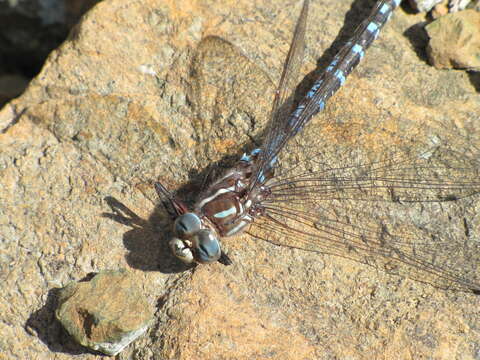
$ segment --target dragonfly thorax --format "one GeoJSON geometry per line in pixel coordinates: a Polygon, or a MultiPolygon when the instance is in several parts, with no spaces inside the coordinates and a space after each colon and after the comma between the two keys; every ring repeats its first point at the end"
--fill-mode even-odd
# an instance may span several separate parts
{"type": "Polygon", "coordinates": [[[220,191],[215,194],[215,197],[206,202],[201,205],[200,209],[201,214],[207,218],[213,225],[221,236],[232,236],[242,231],[253,219],[250,218],[248,212],[248,206],[252,202],[245,201],[236,190],[235,187],[228,187],[224,192],[220,191]]]}
{"type": "Polygon", "coordinates": [[[179,215],[174,223],[174,237],[170,242],[170,246],[175,256],[187,263],[195,262],[200,263],[210,263],[218,260],[222,253],[219,238],[232,236],[243,232],[255,218],[263,213],[257,204],[267,193],[260,186],[253,191],[249,191],[250,179],[254,162],[257,157],[258,151],[254,150],[250,156],[244,155],[234,168],[212,183],[205,193],[201,195],[194,207],[194,211],[179,215]]]}

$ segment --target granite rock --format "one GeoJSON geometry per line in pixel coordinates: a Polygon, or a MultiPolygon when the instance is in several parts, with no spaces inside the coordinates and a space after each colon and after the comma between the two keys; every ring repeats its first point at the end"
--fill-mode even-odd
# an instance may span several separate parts
{"type": "Polygon", "coordinates": [[[448,15],[438,19],[426,26],[426,30],[430,39],[427,48],[427,53],[431,64],[437,68],[442,69],[453,68],[480,71],[480,12],[472,10],[467,10],[448,15]]]}
{"type": "Polygon", "coordinates": [[[140,291],[136,283],[136,279],[123,269],[115,271],[102,271],[87,281],[73,282],[69,284],[59,292],[59,307],[56,312],[56,317],[62,324],[69,334],[80,344],[92,350],[109,355],[116,355],[132,342],[147,331],[153,320],[153,309],[140,291]]]}
{"type": "MultiPolygon", "coordinates": [[[[88,273],[113,268],[129,268],[150,303],[159,307],[151,330],[117,355],[116,359],[374,359],[451,358],[474,359],[478,357],[480,312],[479,298],[471,294],[443,291],[431,286],[386,274],[346,259],[280,247],[243,235],[223,242],[235,264],[227,267],[220,264],[184,269],[169,253],[167,244],[171,223],[157,202],[152,182],[160,179],[169,189],[193,196],[208,175],[235,162],[244,150],[251,149],[260,142],[300,6],[297,0],[276,1],[148,0],[140,2],[109,0],[98,3],[73,30],[65,43],[50,55],[45,65],[21,97],[10,102],[0,111],[0,248],[0,309],[0,352],[7,358],[60,359],[94,359],[98,356],[74,348],[60,332],[53,315],[57,307],[51,292],[88,273]]],[[[423,21],[423,14],[407,14],[399,8],[340,92],[331,99],[325,112],[317,117],[304,134],[315,128],[348,146],[357,134],[352,122],[365,129],[365,146],[357,152],[374,156],[402,144],[378,136],[371,128],[387,128],[406,141],[439,137],[458,150],[479,148],[480,78],[462,71],[439,71],[426,63],[418,45],[422,37],[413,25],[423,21]]],[[[370,1],[312,0],[300,90],[304,90],[368,13],[370,1]]],[[[480,205],[478,197],[438,204],[396,204],[402,211],[393,214],[383,202],[375,203],[376,211],[392,222],[404,216],[433,236],[446,234],[474,242],[480,238],[480,205]]],[[[323,147],[326,161],[341,166],[330,142],[323,147]]]]}

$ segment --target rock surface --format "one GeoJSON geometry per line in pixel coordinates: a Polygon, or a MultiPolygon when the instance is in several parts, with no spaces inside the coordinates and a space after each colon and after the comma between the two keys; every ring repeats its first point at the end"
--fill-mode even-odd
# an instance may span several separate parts
{"type": "MultiPolygon", "coordinates": [[[[102,269],[129,267],[151,305],[158,305],[154,327],[116,357],[120,359],[355,359],[390,358],[478,359],[480,344],[480,299],[472,294],[443,291],[421,283],[388,275],[346,259],[279,247],[244,235],[224,242],[235,264],[228,267],[219,264],[186,269],[171,258],[166,244],[170,222],[157,203],[151,182],[160,178],[167,187],[186,194],[196,190],[210,172],[209,164],[231,165],[244,149],[250,149],[260,140],[300,6],[296,0],[278,2],[241,0],[226,4],[210,0],[148,0],[141,2],[115,0],[100,2],[82,20],[63,45],[51,54],[43,69],[21,97],[9,103],[0,113],[0,200],[0,280],[2,284],[0,323],[0,351],[6,358],[63,359],[97,359],[71,342],[54,318],[57,298],[55,289],[102,269]]],[[[432,137],[447,139],[454,149],[479,148],[480,78],[464,72],[437,70],[426,64],[421,35],[414,25],[423,20],[423,15],[409,15],[398,9],[360,65],[312,126],[321,126],[326,135],[335,127],[350,135],[350,123],[359,123],[366,128],[386,127],[405,140],[432,137]]],[[[366,18],[371,1],[316,0],[311,2],[305,63],[302,69],[303,87],[324,67],[359,22],[366,18]]],[[[473,241],[479,241],[480,207],[478,196],[443,204],[399,205],[431,234],[446,234],[473,241]]],[[[378,153],[399,145],[372,135],[370,146],[359,150],[378,153]]],[[[325,161],[336,161],[336,153],[325,152],[325,161]]],[[[388,212],[385,204],[377,203],[377,212],[388,212]]],[[[392,222],[401,213],[388,215],[392,222]]]]}
{"type": "Polygon", "coordinates": [[[436,68],[443,69],[453,68],[480,71],[480,12],[473,10],[467,10],[456,13],[447,15],[438,19],[426,26],[426,30],[430,39],[427,49],[429,60],[436,68]]]}
{"type": "Polygon", "coordinates": [[[56,317],[62,324],[69,334],[80,344],[92,350],[101,352],[108,355],[116,355],[133,341],[146,332],[147,328],[152,324],[153,316],[153,309],[139,290],[134,277],[129,275],[124,269],[115,271],[102,271],[94,276],[89,281],[73,282],[69,284],[59,292],[59,307],[56,312],[56,317]]]}

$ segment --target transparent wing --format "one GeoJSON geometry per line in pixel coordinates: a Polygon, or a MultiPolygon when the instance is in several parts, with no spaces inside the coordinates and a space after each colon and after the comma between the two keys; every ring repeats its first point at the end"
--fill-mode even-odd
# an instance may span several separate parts
{"type": "Polygon", "coordinates": [[[189,75],[189,88],[187,92],[188,100],[191,104],[194,114],[191,118],[192,130],[188,129],[188,122],[184,131],[192,132],[200,145],[195,160],[203,162],[203,167],[227,154],[233,156],[236,161],[240,148],[261,134],[266,125],[266,115],[271,107],[272,97],[268,94],[273,94],[275,86],[270,79],[255,63],[251,61],[235,46],[222,38],[209,35],[200,42],[194,52],[189,75]]]}
{"type": "Polygon", "coordinates": [[[422,150],[417,143],[403,151],[398,151],[394,153],[383,153],[380,160],[370,163],[361,163],[337,167],[327,167],[320,170],[314,170],[306,171],[297,167],[284,172],[282,176],[277,176],[268,183],[269,187],[272,192],[268,202],[318,202],[335,199],[339,200],[344,199],[348,200],[408,202],[449,201],[455,200],[475,194],[480,191],[480,168],[475,160],[468,157],[465,153],[454,151],[441,144],[432,145],[422,150]]]}
{"type": "MultiPolygon", "coordinates": [[[[293,109],[294,94],[294,90],[298,83],[299,77],[299,70],[303,61],[305,45],[305,34],[308,15],[309,0],[305,0],[303,4],[302,10],[296,25],[289,51],[285,61],[280,81],[274,99],[265,138],[262,145],[259,159],[254,170],[254,179],[261,180],[261,174],[267,172],[272,158],[272,154],[276,154],[283,146],[280,140],[286,137],[289,130],[286,125],[289,117],[293,109]]],[[[250,185],[252,189],[256,185],[256,181],[253,181],[250,185]]]]}
{"type": "Polygon", "coordinates": [[[294,98],[294,91],[299,79],[299,70],[303,61],[305,45],[305,34],[308,15],[309,0],[305,0],[303,6],[301,13],[296,25],[289,51],[286,59],[284,65],[278,88],[276,91],[271,113],[271,118],[263,146],[265,150],[272,148],[275,140],[278,136],[277,131],[286,130],[284,125],[287,118],[290,115],[294,98]]]}
{"type": "Polygon", "coordinates": [[[392,218],[385,216],[372,216],[376,210],[371,204],[354,206],[327,201],[323,207],[319,206],[301,210],[294,204],[270,205],[266,207],[266,215],[254,223],[248,231],[250,235],[279,245],[338,256],[369,265],[388,273],[407,277],[445,289],[470,290],[480,293],[480,281],[478,277],[480,260],[480,248],[478,243],[466,241],[448,233],[441,236],[433,235],[428,231],[400,221],[392,222],[392,218]]]}
{"type": "Polygon", "coordinates": [[[393,133],[381,128],[371,129],[349,125],[347,132],[339,131],[305,132],[305,136],[289,145],[279,163],[276,176],[266,183],[272,194],[262,203],[266,214],[254,222],[248,232],[253,236],[281,245],[340,256],[373,266],[380,270],[426,282],[438,287],[480,291],[480,243],[470,236],[463,221],[461,201],[450,201],[465,198],[473,201],[480,195],[480,152],[476,146],[479,140],[461,141],[457,133],[449,138],[438,129],[438,133],[444,135],[423,143],[420,133],[410,142],[393,133]],[[391,144],[391,146],[381,146],[377,144],[391,144]],[[453,143],[458,151],[451,148],[453,143]]]}

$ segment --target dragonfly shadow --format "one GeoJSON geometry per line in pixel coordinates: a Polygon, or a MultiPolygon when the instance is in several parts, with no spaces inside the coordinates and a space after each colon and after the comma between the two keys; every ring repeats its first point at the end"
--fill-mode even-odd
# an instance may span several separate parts
{"type": "Polygon", "coordinates": [[[124,233],[123,238],[124,245],[128,251],[126,255],[126,260],[130,267],[146,271],[159,271],[163,273],[176,273],[184,271],[189,268],[172,256],[168,244],[169,235],[168,217],[161,205],[157,205],[148,219],[143,219],[118,200],[112,197],[106,197],[105,200],[111,209],[112,213],[103,213],[101,216],[115,221],[119,223],[130,227],[131,229],[124,233]]]}

